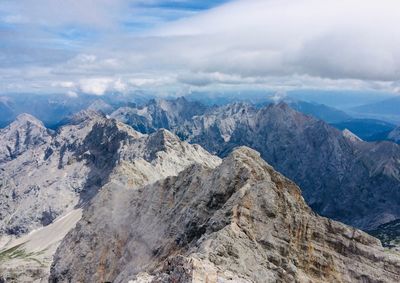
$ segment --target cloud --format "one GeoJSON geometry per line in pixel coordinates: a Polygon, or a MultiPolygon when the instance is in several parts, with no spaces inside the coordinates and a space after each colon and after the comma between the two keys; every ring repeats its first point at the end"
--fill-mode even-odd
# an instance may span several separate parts
{"type": "Polygon", "coordinates": [[[88,25],[89,26],[102,28],[114,25],[115,21],[129,5],[130,1],[124,0],[82,0],[78,1],[74,0],[21,0],[17,1],[9,0],[3,0],[2,6],[5,7],[4,10],[12,12],[16,14],[18,18],[22,18],[32,24],[38,24],[46,26],[58,26],[74,24],[88,25]]]}
{"type": "Polygon", "coordinates": [[[66,95],[69,97],[73,98],[77,98],[79,96],[76,92],[72,91],[67,91],[66,95]]]}
{"type": "MultiPolygon", "coordinates": [[[[296,88],[324,88],[379,89],[398,92],[400,81],[400,33],[399,1],[355,0],[235,0],[211,9],[195,10],[196,1],[86,0],[21,0],[25,5],[6,0],[7,4],[3,10],[8,12],[8,22],[27,28],[16,33],[10,29],[0,30],[0,35],[17,48],[8,48],[4,58],[0,57],[0,75],[5,74],[4,80],[5,90],[21,83],[27,88],[32,85],[57,89],[101,95],[113,91],[125,92],[140,88],[147,89],[169,89],[204,88],[211,89],[220,87],[237,88],[251,87],[285,89],[296,88]],[[71,25],[80,32],[71,32],[66,40],[64,33],[56,33],[71,25]],[[90,38],[78,36],[85,28],[89,28],[90,38]],[[32,27],[46,25],[51,33],[32,27]],[[55,86],[53,82],[71,82],[71,84],[55,86]]],[[[211,2],[219,4],[223,1],[205,1],[204,7],[212,6],[211,2]]]]}
{"type": "Polygon", "coordinates": [[[175,38],[176,60],[185,60],[192,68],[206,72],[217,72],[247,76],[291,75],[299,74],[336,79],[384,80],[391,81],[400,79],[400,31],[395,27],[400,26],[400,19],[397,12],[400,8],[400,1],[389,0],[383,5],[381,1],[373,0],[328,0],[324,1],[310,0],[243,0],[233,2],[192,18],[180,20],[154,32],[154,34],[168,39],[175,38]]]}
{"type": "Polygon", "coordinates": [[[84,79],[80,80],[79,84],[79,88],[81,92],[94,95],[102,95],[111,88],[113,81],[112,79],[108,78],[93,78],[89,79],[84,79]]]}

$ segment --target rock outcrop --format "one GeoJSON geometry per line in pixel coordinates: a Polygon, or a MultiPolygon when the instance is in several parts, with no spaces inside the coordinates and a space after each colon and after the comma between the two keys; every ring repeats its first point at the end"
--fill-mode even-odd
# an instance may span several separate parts
{"type": "Polygon", "coordinates": [[[143,185],[177,173],[193,163],[218,164],[219,158],[211,155],[200,147],[180,141],[178,137],[165,130],[160,130],[150,135],[144,135],[123,124],[92,111],[84,111],[69,119],[67,124],[50,136],[41,123],[29,116],[23,116],[2,132],[2,146],[14,145],[17,131],[24,147],[18,145],[18,153],[12,159],[8,154],[0,164],[0,258],[1,272],[7,280],[24,281],[23,277],[14,278],[12,274],[25,275],[22,270],[32,270],[32,274],[26,277],[35,276],[41,278],[48,273],[53,253],[62,239],[80,218],[81,210],[87,206],[111,176],[119,177],[130,186],[143,185]],[[52,235],[51,240],[44,244],[40,239],[46,234],[52,235]]]}
{"type": "Polygon", "coordinates": [[[183,96],[174,100],[152,99],[147,104],[142,107],[137,108],[125,107],[120,108],[111,114],[111,117],[132,126],[134,129],[143,133],[151,133],[161,128],[170,129],[170,130],[175,128],[194,117],[194,116],[204,114],[208,108],[200,103],[188,101],[183,96]]]}
{"type": "Polygon", "coordinates": [[[389,142],[370,143],[357,140],[357,138],[343,133],[324,122],[298,112],[292,109],[286,103],[272,104],[259,109],[244,103],[235,103],[210,109],[202,115],[197,115],[185,120],[183,124],[170,128],[174,133],[191,143],[199,144],[212,153],[224,158],[235,147],[244,145],[256,149],[266,161],[299,185],[307,202],[314,210],[323,215],[363,229],[370,230],[384,223],[400,218],[400,146],[389,142]]]}
{"type": "Polygon", "coordinates": [[[316,215],[305,203],[297,186],[279,173],[261,159],[258,153],[248,148],[243,147],[235,150],[225,158],[219,166],[192,165],[177,175],[146,186],[126,188],[126,182],[112,178],[101,191],[74,230],[65,238],[57,251],[51,273],[50,282],[233,282],[400,282],[400,258],[398,254],[385,252],[378,240],[354,228],[316,215]]]}
{"type": "Polygon", "coordinates": [[[359,142],[363,140],[360,138],[355,134],[349,130],[348,129],[344,129],[342,132],[343,136],[353,142],[359,142]]]}
{"type": "Polygon", "coordinates": [[[29,150],[37,148],[51,140],[52,131],[46,129],[42,122],[38,120],[34,117],[28,114],[20,114],[16,120],[5,128],[0,130],[0,164],[15,159],[20,155],[29,150]]]}

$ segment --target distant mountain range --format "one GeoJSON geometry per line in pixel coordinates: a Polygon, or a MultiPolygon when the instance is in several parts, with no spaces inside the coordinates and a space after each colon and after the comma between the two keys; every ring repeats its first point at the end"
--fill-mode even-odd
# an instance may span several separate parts
{"type": "MultiPolygon", "coordinates": [[[[193,93],[187,96],[187,100],[191,101],[202,107],[198,111],[201,115],[207,109],[239,101],[249,103],[259,108],[269,104],[284,101],[292,108],[298,111],[324,121],[341,130],[348,129],[364,140],[368,141],[393,140],[387,136],[396,126],[396,123],[385,122],[385,117],[382,119],[358,118],[363,115],[357,113],[349,114],[345,111],[323,104],[316,102],[311,102],[314,97],[311,92],[307,95],[304,93],[289,93],[285,95],[264,92],[246,92],[245,95],[239,93],[230,95],[222,93],[193,93]],[[309,101],[298,99],[302,97],[312,100],[309,101]],[[294,97],[298,94],[298,98],[294,97]]],[[[146,94],[135,93],[128,95],[114,93],[116,94],[107,94],[101,97],[80,94],[79,98],[65,95],[31,95],[25,94],[4,96],[0,96],[0,128],[3,128],[13,121],[19,114],[27,113],[39,118],[48,127],[54,129],[64,124],[67,118],[75,113],[85,109],[92,109],[103,113],[108,114],[121,107],[128,107],[132,106],[141,108],[148,104],[150,95],[146,94]]],[[[324,93],[326,99],[319,100],[329,102],[330,93],[324,93]]],[[[377,101],[376,95],[364,101],[377,101]]],[[[359,97],[350,95],[350,98],[355,99],[359,97]]],[[[342,94],[340,99],[344,99],[346,94],[342,94]]]]}
{"type": "Polygon", "coordinates": [[[53,128],[57,128],[62,120],[82,110],[89,109],[102,111],[107,114],[117,108],[123,106],[136,105],[130,101],[138,103],[145,103],[151,96],[143,96],[137,93],[129,95],[117,94],[111,94],[105,95],[100,98],[96,96],[80,94],[78,98],[60,94],[54,95],[34,95],[30,94],[6,95],[0,96],[0,128],[3,128],[15,120],[18,115],[25,113],[32,115],[38,118],[48,127],[53,128]]]}
{"type": "Polygon", "coordinates": [[[349,109],[349,114],[355,115],[383,120],[384,120],[398,124],[400,124],[400,96],[396,97],[377,102],[356,107],[349,109]]]}
{"type": "Polygon", "coordinates": [[[331,125],[341,130],[348,129],[365,141],[376,141],[393,140],[389,137],[389,133],[395,129],[396,125],[381,120],[369,119],[350,119],[339,122],[335,123],[331,123],[331,125]]]}

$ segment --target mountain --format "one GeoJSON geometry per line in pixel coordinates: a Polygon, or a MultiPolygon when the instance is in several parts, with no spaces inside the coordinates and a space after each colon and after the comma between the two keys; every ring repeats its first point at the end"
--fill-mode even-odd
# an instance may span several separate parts
{"type": "Polygon", "coordinates": [[[130,94],[124,94],[116,93],[103,95],[100,100],[99,96],[87,95],[81,93],[76,96],[71,96],[63,94],[22,94],[24,93],[4,95],[0,96],[0,128],[6,127],[10,123],[15,120],[18,115],[25,113],[29,114],[41,120],[46,127],[54,129],[58,128],[61,122],[70,116],[87,109],[91,110],[100,111],[107,114],[120,107],[146,103],[152,95],[135,92],[130,94]]]}
{"type": "Polygon", "coordinates": [[[52,126],[62,119],[68,116],[87,108],[93,99],[92,97],[88,97],[80,99],[75,98],[64,95],[38,95],[21,94],[17,95],[0,96],[0,110],[2,110],[6,106],[7,111],[0,111],[0,123],[4,127],[14,120],[18,115],[26,113],[36,117],[42,121],[47,126],[52,126]]]}
{"type": "Polygon", "coordinates": [[[133,107],[121,107],[111,114],[111,117],[130,125],[135,129],[143,133],[150,133],[155,131],[160,128],[171,129],[176,127],[191,119],[193,116],[204,114],[208,108],[201,103],[189,101],[185,97],[181,97],[174,100],[152,99],[147,104],[142,107],[135,108],[133,107]]]}
{"type": "Polygon", "coordinates": [[[379,102],[383,100],[390,99],[396,96],[393,93],[381,91],[351,90],[327,90],[305,89],[299,90],[293,90],[287,92],[287,97],[300,100],[318,103],[318,104],[322,104],[342,110],[347,112],[349,109],[368,104],[373,104],[379,102]]]}
{"type": "Polygon", "coordinates": [[[90,110],[100,112],[105,114],[109,114],[109,113],[113,112],[114,109],[113,106],[112,106],[101,99],[98,99],[91,103],[87,109],[90,110]]]}
{"type": "MultiPolygon", "coordinates": [[[[398,145],[391,143],[372,144],[354,140],[321,121],[294,111],[283,103],[258,109],[246,104],[239,103],[199,111],[185,108],[187,101],[182,101],[182,110],[174,112],[174,103],[152,102],[144,113],[154,126],[161,122],[192,142],[197,139],[226,157],[222,160],[197,145],[184,142],[167,129],[156,129],[152,134],[142,134],[125,124],[94,111],[88,110],[77,113],[56,131],[48,130],[38,119],[25,114],[0,132],[1,152],[0,177],[0,282],[127,282],[358,282],[398,282],[400,278],[400,254],[385,251],[378,240],[354,228],[316,215],[305,202],[299,188],[262,159],[269,151],[268,147],[280,156],[282,146],[287,149],[277,162],[290,169],[288,157],[310,158],[317,162],[311,170],[326,170],[337,160],[347,163],[347,159],[363,156],[363,165],[379,176],[374,185],[386,202],[361,215],[362,219],[376,220],[372,216],[397,210],[395,182],[391,188],[389,176],[395,177],[398,145]],[[252,141],[255,146],[265,146],[261,154],[247,147],[233,148],[240,136],[244,142],[252,141]],[[381,185],[391,189],[392,199],[387,198],[387,193],[381,185]],[[345,149],[357,152],[348,158],[345,149]]],[[[353,183],[336,191],[339,203],[347,201],[357,208],[354,195],[361,194],[353,183]],[[350,200],[343,197],[342,189],[347,191],[354,190],[350,200]]],[[[370,179],[352,163],[342,183],[359,176],[369,185],[370,179]]],[[[372,203],[371,188],[363,186],[361,192],[372,203]]],[[[306,160],[295,168],[300,174],[309,165],[306,160]]],[[[336,175],[321,176],[323,182],[336,175]]]]}
{"type": "Polygon", "coordinates": [[[400,252],[400,219],[393,221],[381,225],[374,230],[367,232],[370,234],[380,239],[385,247],[391,248],[400,252]]]}
{"type": "Polygon", "coordinates": [[[42,122],[38,120],[34,117],[28,114],[20,114],[15,121],[6,128],[0,130],[0,144],[2,145],[0,149],[0,163],[14,159],[25,152],[36,147],[39,147],[47,142],[51,139],[52,131],[46,129],[42,122]]]}
{"type": "Polygon", "coordinates": [[[387,138],[390,140],[391,140],[397,143],[400,143],[400,127],[398,127],[396,128],[388,134],[387,138]]]}
{"type": "Polygon", "coordinates": [[[354,143],[349,140],[341,133],[324,122],[302,114],[282,103],[277,105],[271,105],[258,110],[246,105],[237,105],[224,107],[200,117],[194,117],[193,121],[178,131],[183,131],[188,141],[202,145],[211,152],[224,157],[231,149],[239,145],[245,145],[258,150],[263,158],[284,174],[299,184],[308,203],[318,212],[324,215],[364,229],[376,226],[385,222],[400,218],[400,208],[397,203],[400,198],[399,181],[400,166],[396,161],[400,156],[400,146],[390,143],[354,143]]]}
{"type": "Polygon", "coordinates": [[[353,142],[360,142],[363,140],[361,139],[355,134],[349,130],[348,129],[344,129],[342,132],[343,136],[353,142]]]}
{"type": "Polygon", "coordinates": [[[297,186],[262,160],[257,152],[243,147],[234,150],[218,166],[193,165],[176,175],[136,189],[120,188],[127,185],[112,179],[102,190],[76,227],[65,238],[57,250],[51,270],[50,282],[250,282],[398,282],[400,278],[400,254],[385,252],[378,240],[356,229],[316,215],[305,203],[297,186]]]}
{"type": "Polygon", "coordinates": [[[308,102],[290,99],[289,101],[284,100],[289,106],[297,111],[324,121],[328,123],[337,123],[345,121],[351,119],[351,116],[346,113],[342,111],[325,105],[312,102],[308,102]]]}
{"type": "Polygon", "coordinates": [[[104,122],[105,118],[93,112],[86,112],[81,123],[66,126],[49,136],[48,131],[41,122],[29,115],[20,115],[16,121],[2,131],[0,136],[1,148],[7,150],[0,159],[0,171],[2,183],[0,194],[1,201],[0,208],[0,233],[18,236],[49,224],[57,217],[70,210],[78,204],[79,194],[83,192],[85,187],[89,192],[89,177],[94,184],[105,173],[100,167],[96,174],[94,166],[84,160],[82,155],[77,152],[87,142],[86,137],[91,131],[94,124],[104,122]]]}
{"type": "Polygon", "coordinates": [[[271,97],[277,96],[271,91],[261,90],[245,91],[238,91],[215,91],[211,92],[207,91],[193,91],[185,96],[188,100],[201,103],[210,107],[216,105],[221,106],[232,103],[236,102],[240,102],[251,103],[255,105],[263,105],[275,102],[271,97]]]}
{"type": "Polygon", "coordinates": [[[392,98],[387,99],[377,102],[359,106],[351,109],[351,113],[354,113],[366,117],[384,120],[396,123],[400,123],[400,95],[392,98]]]}
{"type": "Polygon", "coordinates": [[[396,125],[384,121],[373,119],[351,119],[343,121],[336,123],[332,123],[331,125],[341,130],[347,129],[354,133],[362,139],[366,141],[377,141],[388,140],[387,136],[389,132],[396,128],[396,125]]]}
{"type": "Polygon", "coordinates": [[[364,142],[355,142],[343,133],[324,122],[298,112],[292,109],[285,103],[273,104],[260,108],[244,103],[235,103],[207,110],[205,114],[195,116],[170,130],[191,143],[199,144],[212,153],[224,157],[235,147],[243,145],[256,149],[266,161],[300,185],[307,202],[320,214],[369,231],[381,224],[400,218],[400,165],[396,160],[400,160],[400,146],[389,142],[372,143],[364,142]]]}
{"type": "Polygon", "coordinates": [[[28,276],[27,282],[31,282],[35,277],[42,278],[48,274],[54,252],[62,239],[81,217],[82,211],[98,193],[102,186],[107,183],[110,177],[118,175],[132,187],[138,184],[142,185],[177,173],[192,163],[217,164],[219,160],[198,146],[193,146],[179,140],[179,138],[164,130],[160,130],[150,135],[144,135],[123,124],[92,111],[83,111],[70,118],[69,123],[50,135],[41,122],[29,115],[22,115],[11,125],[0,132],[1,148],[11,148],[12,155],[6,150],[0,164],[0,275],[0,280],[21,282],[25,280],[23,276],[28,276]],[[21,143],[25,146],[15,146],[21,143]]]}

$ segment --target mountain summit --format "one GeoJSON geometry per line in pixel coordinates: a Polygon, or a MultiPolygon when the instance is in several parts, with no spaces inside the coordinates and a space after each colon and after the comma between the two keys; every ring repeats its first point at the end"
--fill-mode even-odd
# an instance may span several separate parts
{"type": "Polygon", "coordinates": [[[292,182],[277,172],[263,160],[257,152],[244,146],[235,150],[216,167],[193,165],[175,176],[132,190],[117,191],[123,202],[110,201],[118,183],[107,184],[108,198],[104,198],[87,213],[72,232],[68,234],[57,251],[50,276],[50,282],[254,282],[398,282],[400,278],[400,256],[384,252],[378,240],[358,230],[328,219],[315,215],[302,198],[300,189],[292,182]]]}
{"type": "MultiPolygon", "coordinates": [[[[374,229],[381,224],[400,218],[400,165],[396,160],[400,160],[400,146],[389,142],[363,142],[347,132],[343,133],[322,121],[295,111],[284,102],[259,108],[245,103],[236,103],[208,109],[204,114],[196,115],[189,119],[182,119],[182,125],[170,127],[171,131],[190,143],[199,144],[212,153],[222,157],[230,153],[237,146],[248,146],[260,152],[263,159],[270,163],[278,170],[300,185],[306,200],[314,210],[323,215],[366,230],[374,229]]],[[[142,123],[153,125],[146,117],[139,115],[142,123]]],[[[135,128],[136,119],[125,121],[135,128]]],[[[118,114],[115,118],[120,119],[118,114]]]]}

